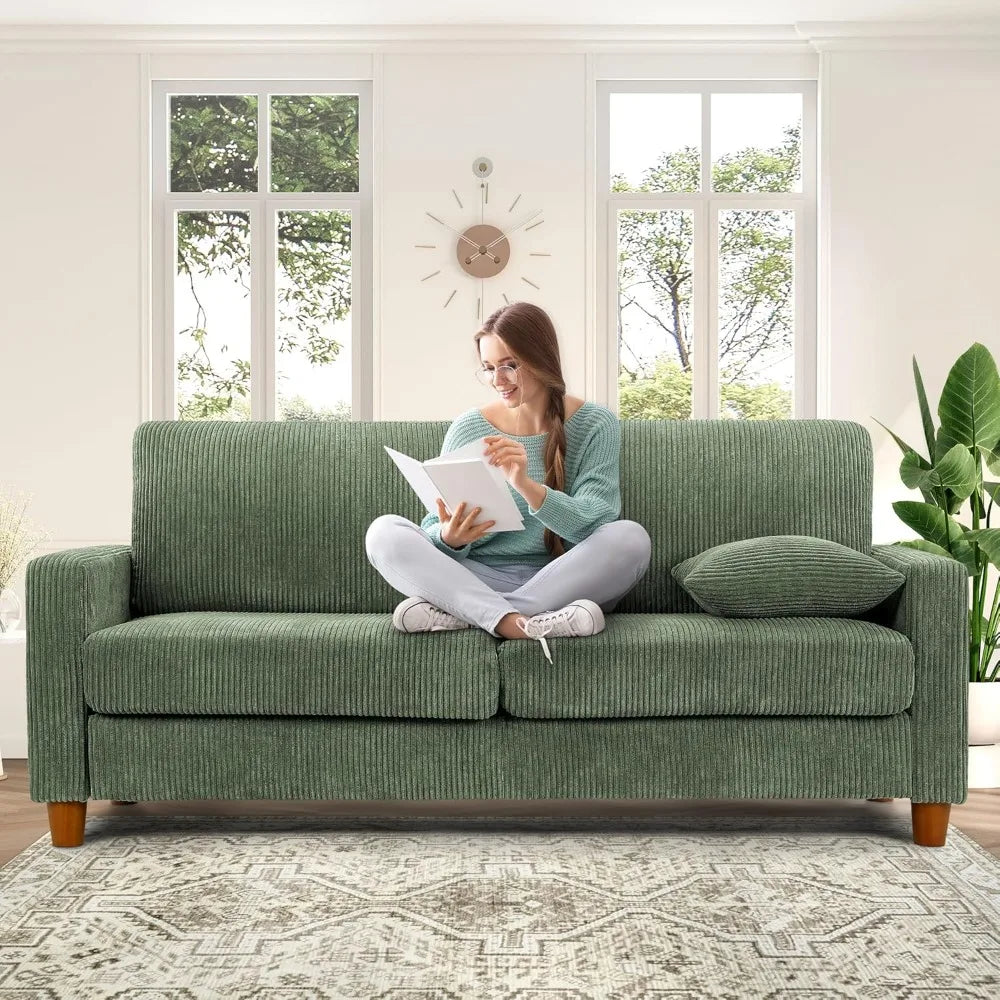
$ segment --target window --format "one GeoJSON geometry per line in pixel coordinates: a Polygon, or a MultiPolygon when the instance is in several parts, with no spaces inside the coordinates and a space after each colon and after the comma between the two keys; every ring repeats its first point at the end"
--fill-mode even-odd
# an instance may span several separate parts
{"type": "Polygon", "coordinates": [[[599,246],[607,280],[608,390],[621,418],[660,419],[716,418],[769,419],[816,417],[815,221],[816,217],[815,81],[598,81],[598,206],[599,246]]]}
{"type": "Polygon", "coordinates": [[[196,81],[154,81],[152,91],[154,280],[159,360],[155,374],[161,419],[204,420],[274,419],[321,420],[372,419],[371,340],[371,126],[370,82],[196,81]]]}

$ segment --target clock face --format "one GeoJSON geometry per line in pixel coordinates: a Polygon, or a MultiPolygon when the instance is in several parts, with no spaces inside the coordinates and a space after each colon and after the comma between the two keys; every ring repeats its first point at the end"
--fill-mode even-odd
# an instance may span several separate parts
{"type": "Polygon", "coordinates": [[[456,252],[460,268],[473,277],[482,279],[493,277],[501,272],[509,262],[511,249],[510,244],[503,232],[496,227],[488,224],[472,225],[462,234],[479,248],[477,249],[464,240],[457,240],[456,252]]]}
{"type": "Polygon", "coordinates": [[[474,169],[478,179],[478,205],[466,208],[456,189],[450,190],[459,209],[467,219],[454,224],[429,211],[424,212],[440,230],[446,230],[443,248],[435,243],[416,243],[415,249],[446,251],[445,265],[422,276],[420,280],[442,282],[448,286],[442,292],[442,308],[448,308],[463,282],[461,277],[456,281],[449,259],[457,261],[459,276],[466,275],[470,280],[463,283],[473,287],[473,315],[480,320],[497,306],[521,298],[524,283],[537,291],[541,286],[527,274],[532,259],[552,256],[549,252],[529,248],[543,222],[541,209],[533,212],[516,211],[522,195],[518,193],[509,206],[490,201],[490,183],[484,179],[492,168],[484,157],[477,160],[474,169]],[[512,266],[512,243],[525,244],[512,266]],[[468,221],[468,214],[473,213],[474,221],[468,221]],[[488,171],[481,177],[477,170],[488,171]]]}

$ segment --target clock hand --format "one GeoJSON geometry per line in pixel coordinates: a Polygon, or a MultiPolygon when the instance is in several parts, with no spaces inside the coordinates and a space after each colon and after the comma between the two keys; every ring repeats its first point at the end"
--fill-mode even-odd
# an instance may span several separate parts
{"type": "MultiPolygon", "coordinates": [[[[476,249],[476,253],[466,260],[469,263],[478,256],[484,254],[484,250],[480,248],[480,246],[460,232],[427,211],[426,214],[436,221],[448,228],[463,240],[468,243],[476,249]]],[[[494,263],[499,263],[499,258],[489,254],[494,263]]],[[[490,246],[494,245],[491,242],[490,246]]]]}
{"type": "Polygon", "coordinates": [[[542,214],[542,210],[540,210],[507,233],[505,233],[485,246],[487,250],[497,243],[506,238],[513,233],[520,229],[538,215],[542,214]]]}
{"type": "Polygon", "coordinates": [[[479,250],[479,245],[460,232],[430,213],[431,212],[424,212],[430,217],[444,226],[449,229],[472,246],[479,250]]]}

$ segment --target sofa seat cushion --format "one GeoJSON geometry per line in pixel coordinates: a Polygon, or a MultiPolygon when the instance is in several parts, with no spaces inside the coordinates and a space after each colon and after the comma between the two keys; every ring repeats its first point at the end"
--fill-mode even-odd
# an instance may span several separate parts
{"type": "Polygon", "coordinates": [[[83,643],[84,698],[93,711],[107,714],[204,715],[380,716],[401,718],[482,719],[495,715],[500,691],[495,638],[479,628],[408,634],[395,629],[388,613],[281,613],[188,611],[145,616],[93,632],[83,643]]]}
{"type": "Polygon", "coordinates": [[[593,636],[548,638],[554,663],[549,663],[538,641],[514,640],[500,642],[501,705],[510,715],[527,718],[611,718],[659,716],[756,715],[878,716],[899,713],[911,704],[914,682],[914,654],[907,636],[867,620],[802,616],[728,619],[702,613],[612,613],[605,616],[605,630],[593,636]]]}

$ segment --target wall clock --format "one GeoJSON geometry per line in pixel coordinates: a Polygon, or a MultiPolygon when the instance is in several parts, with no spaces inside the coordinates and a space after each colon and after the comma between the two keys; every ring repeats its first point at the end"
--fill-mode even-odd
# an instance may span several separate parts
{"type": "MultiPolygon", "coordinates": [[[[448,259],[454,254],[458,267],[457,275],[453,268],[438,268],[419,279],[425,283],[443,274],[449,287],[441,308],[448,307],[463,285],[454,285],[456,277],[474,292],[476,321],[481,322],[485,316],[503,302],[508,303],[519,298],[520,284],[525,283],[537,290],[541,287],[534,278],[525,273],[520,254],[516,255],[515,264],[511,265],[512,237],[520,232],[519,240],[544,223],[541,210],[515,213],[522,194],[516,196],[506,211],[491,209],[488,177],[492,172],[492,162],[486,157],[478,157],[473,164],[473,173],[479,181],[477,216],[473,221],[453,225],[437,214],[425,212],[436,225],[450,232],[443,244],[414,244],[416,249],[445,250],[448,259]]],[[[552,256],[547,251],[527,250],[527,258],[552,256]]],[[[452,193],[461,212],[468,212],[457,192],[452,187],[452,193]]]]}

